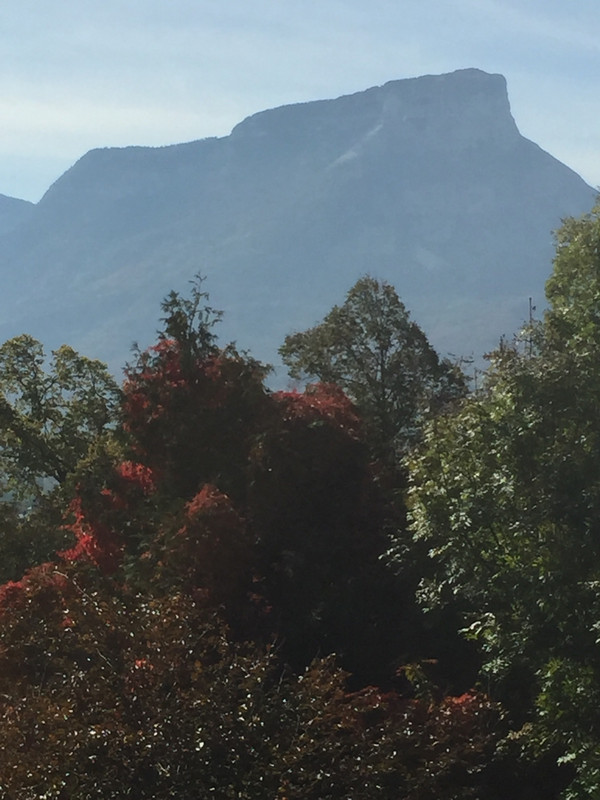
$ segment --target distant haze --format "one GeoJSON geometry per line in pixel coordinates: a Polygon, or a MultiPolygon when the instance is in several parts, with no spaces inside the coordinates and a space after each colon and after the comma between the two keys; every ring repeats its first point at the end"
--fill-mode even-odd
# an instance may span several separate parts
{"type": "Polygon", "coordinates": [[[184,291],[196,271],[206,275],[212,304],[226,312],[221,335],[271,362],[286,333],[313,325],[365,272],[390,281],[441,354],[479,355],[494,346],[502,334],[511,335],[527,317],[529,296],[541,307],[553,251],[552,232],[565,216],[589,211],[596,194],[579,176],[521,135],[511,115],[504,77],[470,69],[442,75],[395,81],[351,95],[259,112],[240,123],[229,136],[154,149],[142,147],[90,151],[59,179],[36,206],[0,202],[0,264],[6,288],[2,295],[2,339],[26,330],[52,347],[66,341],[89,355],[108,360],[115,370],[125,361],[131,340],[151,345],[158,322],[160,300],[171,288],[184,291]]]}

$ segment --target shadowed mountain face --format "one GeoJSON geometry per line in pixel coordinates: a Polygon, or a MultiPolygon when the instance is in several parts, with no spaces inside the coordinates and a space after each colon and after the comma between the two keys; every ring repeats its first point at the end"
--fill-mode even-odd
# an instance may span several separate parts
{"type": "Polygon", "coordinates": [[[53,347],[64,341],[118,368],[127,357],[130,343],[151,344],[158,323],[160,299],[172,288],[184,291],[195,272],[204,274],[212,305],[226,311],[220,337],[237,340],[257,357],[271,362],[286,333],[315,324],[363,273],[390,280],[440,352],[478,356],[495,345],[502,334],[511,335],[527,317],[530,295],[540,307],[553,253],[552,233],[563,217],[589,211],[595,194],[575,173],[520,135],[510,112],[504,78],[474,70],[462,70],[451,74],[395,81],[350,96],[272,109],[247,118],[228,136],[155,149],[137,147],[90,151],[62,176],[19,224],[0,238],[0,265],[6,289],[1,296],[0,338],[27,331],[53,347]]]}
{"type": "Polygon", "coordinates": [[[34,208],[34,204],[29,202],[5,196],[0,194],[0,235],[9,232],[21,224],[27,219],[34,208]]]}

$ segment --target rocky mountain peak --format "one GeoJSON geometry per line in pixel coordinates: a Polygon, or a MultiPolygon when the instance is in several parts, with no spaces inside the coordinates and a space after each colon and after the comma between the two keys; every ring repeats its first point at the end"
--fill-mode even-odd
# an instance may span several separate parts
{"type": "Polygon", "coordinates": [[[469,147],[485,141],[498,144],[514,142],[520,133],[511,114],[505,78],[498,74],[489,74],[477,69],[465,69],[450,73],[389,82],[381,88],[384,121],[403,133],[406,138],[413,136],[420,138],[422,146],[434,146],[469,147]]]}
{"type": "Polygon", "coordinates": [[[417,138],[422,146],[449,147],[469,147],[482,140],[509,143],[519,136],[518,130],[510,110],[506,82],[502,75],[487,73],[477,69],[464,69],[446,74],[390,81],[383,85],[331,100],[300,103],[263,111],[248,117],[234,128],[231,134],[232,141],[283,143],[298,145],[315,139],[348,138],[356,140],[391,129],[395,137],[408,142],[417,138]]]}

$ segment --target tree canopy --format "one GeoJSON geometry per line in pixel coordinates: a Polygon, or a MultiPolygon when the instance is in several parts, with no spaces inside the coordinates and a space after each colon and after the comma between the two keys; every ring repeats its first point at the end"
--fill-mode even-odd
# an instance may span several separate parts
{"type": "Polygon", "coordinates": [[[69,539],[63,527],[64,500],[77,480],[78,470],[117,425],[121,391],[103,363],[82,356],[65,344],[47,358],[41,343],[25,334],[5,342],[0,348],[0,493],[3,497],[0,509],[0,581],[18,578],[26,568],[52,558],[56,550],[68,545],[69,539]]]}
{"type": "Polygon", "coordinates": [[[415,534],[430,550],[436,575],[422,583],[422,597],[427,604],[460,603],[465,612],[465,631],[479,643],[484,659],[483,670],[493,695],[510,708],[520,722],[519,735],[524,747],[552,753],[558,762],[577,771],[565,798],[595,797],[600,791],[598,745],[600,730],[597,699],[600,695],[599,639],[600,531],[600,313],[600,207],[582,219],[566,221],[558,233],[554,271],[546,286],[549,306],[542,320],[525,333],[526,346],[505,346],[494,354],[483,388],[464,402],[458,413],[430,422],[421,447],[411,458],[412,485],[410,503],[415,534]]]}
{"type": "Polygon", "coordinates": [[[440,359],[419,326],[414,322],[392,286],[365,275],[350,289],[343,304],[332,309],[320,324],[306,331],[288,335],[279,351],[293,378],[318,380],[340,386],[356,404],[369,429],[371,439],[379,455],[404,452],[414,437],[418,422],[432,406],[437,407],[464,393],[464,378],[456,367],[446,360],[440,359]]]}
{"type": "Polygon", "coordinates": [[[36,497],[45,491],[45,481],[62,484],[75,470],[79,461],[87,454],[91,445],[115,422],[120,393],[117,384],[103,364],[80,355],[65,344],[53,353],[47,366],[42,344],[25,334],[5,342],[0,348],[0,476],[4,489],[20,496],[36,497]]]}
{"type": "Polygon", "coordinates": [[[8,494],[0,510],[0,748],[0,785],[7,798],[190,798],[201,796],[319,800],[355,798],[482,800],[578,800],[598,795],[600,560],[599,299],[600,212],[596,210],[560,230],[547,311],[515,344],[494,352],[483,385],[467,396],[461,375],[435,354],[391,287],[365,277],[316,329],[290,337],[282,350],[296,374],[323,378],[299,391],[273,392],[265,385],[266,367],[232,345],[220,346],[213,328],[219,317],[196,279],[188,298],[172,292],[163,303],[163,326],[153,347],[136,352],[119,389],[101,366],[64,347],[46,363],[41,344],[22,336],[0,348],[3,482],[18,497],[37,497],[28,513],[8,494]],[[399,478],[389,492],[388,474],[399,478]]]}

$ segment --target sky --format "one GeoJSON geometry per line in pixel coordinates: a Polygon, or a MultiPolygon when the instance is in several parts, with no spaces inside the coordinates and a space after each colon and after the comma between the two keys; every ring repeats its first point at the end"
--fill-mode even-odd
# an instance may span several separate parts
{"type": "Polygon", "coordinates": [[[399,79],[472,67],[506,76],[512,112],[521,133],[576,171],[592,186],[600,188],[600,1],[591,0],[371,0],[117,0],[1,0],[0,13],[0,193],[37,202],[54,181],[88,150],[99,147],[138,145],[157,146],[228,134],[233,126],[252,113],[285,104],[336,97],[399,79]]]}

